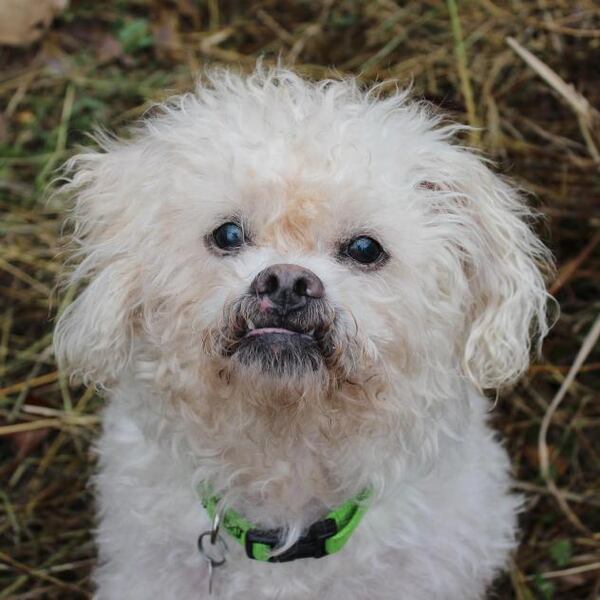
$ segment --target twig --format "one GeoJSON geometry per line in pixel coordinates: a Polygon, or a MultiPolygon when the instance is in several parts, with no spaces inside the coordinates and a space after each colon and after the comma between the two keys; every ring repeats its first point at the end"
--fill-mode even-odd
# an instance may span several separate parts
{"type": "MultiPolygon", "coordinates": [[[[529,368],[528,372],[530,375],[540,373],[567,373],[571,366],[556,365],[550,364],[540,364],[538,365],[533,365],[529,368]]],[[[580,372],[591,372],[595,371],[600,370],[600,362],[595,362],[591,363],[588,363],[581,367],[580,372]]]]}
{"type": "MultiPolygon", "coordinates": [[[[600,562],[597,562],[589,564],[562,570],[545,572],[540,574],[546,579],[558,578],[576,575],[587,572],[593,571],[600,570],[600,562]]],[[[527,579],[533,579],[537,576],[528,576],[527,579]]]]}
{"type": "Polygon", "coordinates": [[[275,19],[263,9],[259,8],[256,13],[259,20],[276,35],[285,43],[292,45],[294,42],[294,37],[275,19]]]}
{"type": "Polygon", "coordinates": [[[470,132],[470,141],[475,145],[479,145],[479,129],[480,125],[477,116],[470,79],[468,64],[464,42],[457,5],[455,0],[447,0],[455,46],[455,52],[462,93],[464,97],[467,112],[467,116],[469,123],[473,129],[470,132]]]}
{"type": "Polygon", "coordinates": [[[59,377],[59,371],[55,371],[50,373],[49,373],[23,381],[0,389],[0,396],[4,396],[27,389],[43,386],[57,381],[59,377]]]}
{"type": "Polygon", "coordinates": [[[291,64],[295,64],[309,39],[317,36],[322,32],[323,27],[327,20],[330,12],[335,0],[323,0],[321,11],[317,22],[311,24],[306,27],[300,36],[295,42],[287,55],[286,60],[291,64]]]}
{"type": "MultiPolygon", "coordinates": [[[[600,495],[596,498],[573,493],[565,490],[560,490],[560,492],[564,497],[566,499],[572,502],[590,505],[600,507],[600,495]]],[[[512,485],[515,489],[536,494],[550,494],[550,491],[545,487],[537,485],[524,481],[513,481],[512,485]]]]}
{"type": "Polygon", "coordinates": [[[93,415],[66,415],[59,419],[39,419],[25,423],[16,423],[13,425],[6,425],[0,428],[0,438],[4,435],[11,435],[15,433],[21,433],[25,431],[34,431],[37,429],[46,429],[49,427],[56,429],[61,429],[66,425],[72,425],[82,427],[93,425],[97,425],[100,421],[100,417],[93,415]]]}
{"type": "Polygon", "coordinates": [[[564,496],[555,484],[550,472],[549,452],[547,442],[547,434],[554,414],[568,391],[581,367],[596,343],[600,334],[600,314],[585,338],[581,347],[570,370],[548,408],[543,418],[538,439],[538,450],[540,462],[540,472],[548,488],[571,523],[581,531],[589,535],[589,531],[570,508],[564,496]]]}
{"type": "Polygon", "coordinates": [[[7,262],[2,258],[0,258],[0,269],[11,274],[16,278],[30,286],[32,288],[36,290],[45,297],[50,296],[51,292],[50,288],[44,284],[36,280],[28,274],[14,265],[7,262]]]}
{"type": "Polygon", "coordinates": [[[25,564],[18,561],[1,551],[0,552],[0,561],[1,561],[26,574],[39,579],[49,582],[62,589],[77,593],[84,597],[89,597],[89,594],[81,588],[73,584],[61,580],[36,569],[32,568],[25,564]]]}
{"type": "Polygon", "coordinates": [[[69,84],[66,91],[62,107],[61,120],[58,130],[56,146],[54,151],[40,172],[36,179],[36,183],[41,187],[46,183],[46,179],[55,167],[58,161],[65,151],[68,134],[69,124],[75,99],[75,88],[73,84],[69,84]]]}
{"type": "Polygon", "coordinates": [[[574,86],[565,82],[559,75],[515,40],[513,37],[506,37],[507,44],[549,85],[562,96],[576,114],[582,135],[586,143],[589,152],[595,162],[600,162],[600,153],[593,140],[591,132],[594,120],[599,117],[586,98],[575,90],[574,86]]]}
{"type": "Polygon", "coordinates": [[[592,253],[595,248],[600,242],[600,231],[598,231],[575,258],[564,265],[560,270],[554,282],[548,291],[552,294],[555,294],[568,282],[578,269],[587,259],[592,253]]]}
{"type": "Polygon", "coordinates": [[[7,435],[48,428],[57,428],[62,429],[65,425],[74,426],[85,426],[96,425],[100,420],[98,416],[92,415],[65,415],[61,418],[38,419],[34,421],[9,425],[0,427],[0,437],[7,435]]]}

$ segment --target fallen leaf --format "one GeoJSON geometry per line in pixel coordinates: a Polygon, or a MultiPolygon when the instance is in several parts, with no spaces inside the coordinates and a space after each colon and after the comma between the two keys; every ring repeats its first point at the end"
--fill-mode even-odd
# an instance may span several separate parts
{"type": "Polygon", "coordinates": [[[16,122],[22,125],[28,125],[34,123],[36,119],[35,115],[32,111],[28,110],[24,110],[16,112],[15,118],[16,122]]]}
{"type": "Polygon", "coordinates": [[[123,57],[123,49],[121,43],[112,34],[107,33],[99,40],[96,50],[96,58],[100,64],[105,64],[123,57]]]}
{"type": "Polygon", "coordinates": [[[0,44],[18,46],[27,45],[39,39],[52,22],[53,18],[67,7],[69,0],[0,0],[0,44]]]}
{"type": "MultiPolygon", "coordinates": [[[[558,453],[558,451],[555,447],[549,446],[550,458],[550,462],[557,475],[563,475],[569,467],[568,461],[558,453]]],[[[540,463],[537,445],[529,445],[524,448],[524,455],[529,465],[539,470],[540,463]]]]}
{"type": "Polygon", "coordinates": [[[28,456],[38,448],[48,436],[51,430],[50,428],[44,428],[35,430],[10,434],[9,438],[15,454],[15,460],[20,461],[28,456]]]}
{"type": "MultiPolygon", "coordinates": [[[[14,460],[18,463],[33,453],[46,439],[51,432],[51,428],[42,428],[32,430],[13,433],[6,436],[14,452],[14,460]]],[[[24,406],[47,407],[48,403],[45,398],[30,392],[27,396],[24,406]]]]}
{"type": "Polygon", "coordinates": [[[182,44],[179,31],[179,20],[177,14],[170,10],[163,9],[159,12],[158,16],[152,23],[152,31],[155,43],[155,52],[159,60],[177,60],[181,59],[182,44]]]}
{"type": "Polygon", "coordinates": [[[5,143],[8,139],[8,125],[6,117],[0,111],[0,145],[5,143]]]}
{"type": "Polygon", "coordinates": [[[200,10],[197,4],[192,0],[176,0],[177,9],[180,14],[185,17],[189,18],[196,27],[200,23],[200,10]]]}

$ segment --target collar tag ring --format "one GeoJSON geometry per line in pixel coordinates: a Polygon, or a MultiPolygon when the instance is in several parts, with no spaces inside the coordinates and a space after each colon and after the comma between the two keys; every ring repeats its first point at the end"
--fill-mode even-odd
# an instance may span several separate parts
{"type": "Polygon", "coordinates": [[[215,534],[215,545],[211,542],[213,535],[213,530],[203,532],[199,537],[197,545],[200,553],[204,559],[211,563],[213,567],[217,567],[223,565],[226,559],[227,547],[225,540],[219,535],[215,534]],[[205,544],[203,539],[210,535],[209,544],[205,544]]]}

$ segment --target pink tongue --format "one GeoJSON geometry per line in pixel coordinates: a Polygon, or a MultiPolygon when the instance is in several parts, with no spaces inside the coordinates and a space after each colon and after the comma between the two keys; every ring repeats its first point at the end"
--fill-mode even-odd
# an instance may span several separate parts
{"type": "Polygon", "coordinates": [[[296,333],[288,329],[273,327],[268,327],[266,328],[261,328],[250,330],[246,335],[258,335],[270,333],[278,333],[291,335],[296,333]]]}

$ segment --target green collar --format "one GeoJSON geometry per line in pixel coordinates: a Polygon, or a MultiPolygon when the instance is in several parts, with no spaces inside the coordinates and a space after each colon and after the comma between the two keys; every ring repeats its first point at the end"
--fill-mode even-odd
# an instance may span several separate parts
{"type": "MultiPolygon", "coordinates": [[[[226,510],[221,516],[221,527],[232,537],[245,548],[248,557],[259,561],[278,562],[286,562],[302,558],[317,558],[337,552],[344,546],[360,522],[367,508],[366,503],[371,494],[371,490],[366,490],[329,512],[324,519],[313,523],[308,530],[296,543],[283,553],[277,556],[271,556],[271,551],[277,548],[282,538],[282,529],[264,530],[255,528],[234,510],[226,510]]],[[[212,522],[215,518],[219,499],[209,492],[202,494],[202,503],[212,522]]]]}

